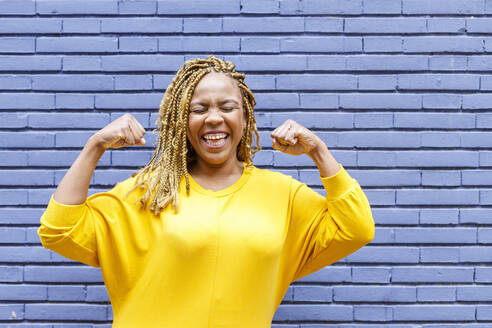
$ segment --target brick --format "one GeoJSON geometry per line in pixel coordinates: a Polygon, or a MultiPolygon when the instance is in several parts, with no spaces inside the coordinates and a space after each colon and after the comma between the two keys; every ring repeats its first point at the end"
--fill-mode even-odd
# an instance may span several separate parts
{"type": "Polygon", "coordinates": [[[428,68],[428,59],[426,56],[416,55],[352,55],[346,57],[346,69],[351,70],[364,71],[368,70],[373,71],[403,71],[401,72],[427,70],[428,68]]]}
{"type": "Polygon", "coordinates": [[[396,153],[388,151],[359,151],[357,154],[357,167],[396,167],[396,153]]]}
{"type": "Polygon", "coordinates": [[[48,286],[47,295],[47,301],[81,301],[85,300],[85,296],[86,292],[84,286],[48,286]]]}
{"type": "Polygon", "coordinates": [[[3,291],[0,295],[0,301],[35,301],[46,300],[47,296],[47,286],[25,285],[14,285],[0,284],[0,289],[3,291]]]}
{"type": "Polygon", "coordinates": [[[305,25],[305,32],[311,32],[334,33],[343,33],[343,19],[339,18],[329,17],[304,17],[305,25]]]}
{"type": "Polygon", "coordinates": [[[460,109],[462,105],[462,95],[450,94],[425,94],[422,96],[423,100],[423,109],[460,109]]]}
{"type": "Polygon", "coordinates": [[[299,94],[295,93],[282,93],[276,92],[278,93],[263,93],[255,95],[256,103],[257,101],[256,109],[298,109],[299,105],[299,94]]]}
{"type": "Polygon", "coordinates": [[[426,133],[421,133],[421,147],[444,148],[452,148],[459,147],[461,143],[460,140],[460,136],[458,133],[440,132],[430,132],[426,133]]]}
{"type": "Polygon", "coordinates": [[[362,38],[358,37],[291,37],[280,40],[280,50],[284,52],[305,53],[303,52],[314,53],[328,53],[351,52],[362,52],[362,38]]]}
{"type": "Polygon", "coordinates": [[[2,260],[2,262],[12,263],[23,262],[46,262],[50,260],[50,254],[47,250],[42,247],[34,246],[2,246],[0,249],[0,257],[2,260]]]}
{"type": "Polygon", "coordinates": [[[469,32],[468,25],[465,30],[465,19],[457,18],[456,17],[450,18],[435,17],[427,19],[427,31],[430,33],[465,33],[465,31],[469,32]]]}
{"type": "Polygon", "coordinates": [[[478,191],[472,190],[446,190],[442,189],[436,190],[420,190],[416,189],[412,190],[408,189],[406,190],[397,190],[396,195],[396,203],[399,205],[451,205],[469,205],[474,204],[478,205],[479,201],[479,196],[478,191]]]}
{"type": "Polygon", "coordinates": [[[400,243],[411,244],[415,243],[436,244],[475,244],[477,241],[477,234],[475,228],[441,228],[443,227],[435,228],[410,228],[406,227],[404,228],[395,228],[395,242],[400,243]]]}
{"type": "Polygon", "coordinates": [[[398,88],[402,90],[424,90],[422,89],[431,90],[478,90],[479,88],[480,77],[478,75],[458,74],[406,74],[402,75],[398,75],[398,88]]]}
{"type": "Polygon", "coordinates": [[[332,94],[320,93],[310,94],[304,93],[299,94],[299,99],[301,108],[310,109],[335,109],[339,107],[339,99],[338,95],[332,94]]]}
{"type": "Polygon", "coordinates": [[[105,185],[112,186],[119,182],[131,177],[135,170],[96,170],[94,173],[93,183],[99,185],[105,185]]]}
{"type": "Polygon", "coordinates": [[[345,258],[346,262],[351,263],[419,263],[419,249],[416,247],[404,247],[382,246],[367,246],[360,249],[354,253],[345,258]]]}
{"type": "Polygon", "coordinates": [[[26,235],[25,240],[26,238],[27,243],[39,245],[41,245],[41,242],[38,233],[37,234],[38,227],[33,227],[29,228],[26,228],[26,235]]]}
{"type": "Polygon", "coordinates": [[[459,55],[433,55],[428,57],[429,59],[429,70],[449,71],[462,70],[467,70],[467,56],[459,55]]]}
{"type": "Polygon", "coordinates": [[[0,185],[5,186],[34,186],[51,185],[53,184],[54,174],[52,171],[38,170],[4,170],[6,169],[0,171],[0,185]]]}
{"type": "Polygon", "coordinates": [[[106,321],[106,309],[105,305],[79,304],[25,304],[25,315],[26,319],[37,320],[81,320],[102,321],[106,321]]]}
{"type": "Polygon", "coordinates": [[[372,213],[376,224],[385,225],[417,225],[419,221],[419,211],[412,209],[400,209],[384,208],[373,208],[372,213]]]}
{"type": "Polygon", "coordinates": [[[72,56],[63,58],[63,71],[69,72],[74,71],[85,71],[83,72],[92,71],[101,71],[101,60],[99,56],[85,56],[79,55],[81,56],[72,56]]]}
{"type": "Polygon", "coordinates": [[[82,18],[84,19],[76,18],[63,18],[63,33],[71,33],[98,34],[101,32],[100,25],[100,20],[98,19],[82,18]]]}
{"type": "Polygon", "coordinates": [[[153,53],[158,51],[158,39],[153,37],[119,37],[119,44],[118,48],[120,52],[136,52],[149,53],[153,53]]]}
{"type": "Polygon", "coordinates": [[[16,320],[23,320],[24,318],[24,304],[0,304],[0,320],[7,320],[11,321],[16,320]]]}
{"type": "Polygon", "coordinates": [[[422,108],[422,100],[420,95],[414,94],[340,94],[340,107],[344,109],[418,109],[422,108]]]}
{"type": "MultiPolygon", "coordinates": [[[[10,208],[4,207],[6,208],[0,208],[0,224],[28,224],[35,225],[39,224],[39,219],[45,210],[43,209],[16,208],[10,208]]],[[[25,191],[20,191],[24,194],[25,194],[25,191]]]]}
{"type": "Polygon", "coordinates": [[[95,99],[95,107],[99,109],[133,109],[131,110],[140,109],[148,109],[157,110],[162,99],[162,94],[158,93],[146,94],[135,93],[135,94],[124,93],[120,94],[96,94],[95,99]]]}
{"type": "Polygon", "coordinates": [[[492,203],[492,190],[480,190],[480,204],[483,205],[491,205],[492,203]]]}
{"type": "MultiPolygon", "coordinates": [[[[61,166],[71,166],[71,165],[80,153],[79,151],[72,151],[63,150],[59,151],[42,151],[30,152],[28,155],[28,161],[29,165],[36,166],[56,167],[61,166]]],[[[110,153],[106,151],[100,159],[98,165],[106,166],[110,164],[110,153]]]]}
{"type": "Polygon", "coordinates": [[[343,147],[370,148],[416,148],[420,147],[420,137],[418,133],[404,132],[344,132],[339,135],[338,142],[338,146],[343,147]]]}
{"type": "Polygon", "coordinates": [[[26,191],[22,190],[0,190],[0,205],[14,205],[27,204],[28,196],[26,191]]]}
{"type": "Polygon", "coordinates": [[[451,37],[437,36],[427,37],[407,37],[403,39],[403,51],[407,53],[441,52],[446,53],[480,53],[484,51],[483,38],[477,37],[459,37],[455,36],[451,37]]]}
{"type": "Polygon", "coordinates": [[[37,90],[50,91],[48,90],[61,91],[105,91],[114,90],[113,79],[111,76],[81,75],[52,75],[32,76],[32,89],[37,90]]]}
{"type": "Polygon", "coordinates": [[[254,52],[263,53],[267,52],[272,53],[280,53],[280,39],[276,38],[254,37],[245,37],[241,38],[241,42],[240,49],[242,53],[249,52],[254,52]]]}
{"type": "Polygon", "coordinates": [[[492,215],[492,211],[488,209],[484,208],[480,208],[482,209],[460,209],[460,223],[463,224],[490,224],[490,219],[492,215]]]}
{"type": "Polygon", "coordinates": [[[133,167],[141,165],[146,165],[150,160],[152,156],[153,152],[137,150],[131,150],[124,149],[120,150],[110,150],[111,156],[111,163],[114,165],[131,166],[133,167]]]}
{"type": "Polygon", "coordinates": [[[420,171],[410,170],[349,170],[350,175],[354,178],[363,186],[379,187],[386,186],[419,186],[421,181],[420,175],[420,171]]]}
{"type": "Polygon", "coordinates": [[[239,52],[240,48],[240,39],[235,37],[209,37],[202,36],[198,37],[171,37],[159,38],[159,51],[162,52],[203,52],[203,51],[220,53],[221,52],[239,52]]]}
{"type": "Polygon", "coordinates": [[[474,270],[473,268],[464,267],[460,268],[454,267],[427,267],[394,267],[392,271],[392,283],[444,283],[468,283],[473,282],[474,270]]]}
{"type": "Polygon", "coordinates": [[[222,31],[222,18],[213,18],[191,17],[187,18],[186,16],[183,20],[183,33],[218,33],[222,31]]]}
{"type": "Polygon", "coordinates": [[[11,1],[5,0],[7,1],[0,1],[0,12],[4,15],[35,15],[35,0],[23,0],[11,1]]]}
{"type": "Polygon", "coordinates": [[[91,302],[108,302],[109,298],[106,287],[104,286],[87,286],[87,290],[86,301],[91,302]]]}
{"type": "Polygon", "coordinates": [[[77,284],[103,282],[100,269],[87,266],[26,266],[24,269],[24,282],[41,282],[46,283],[50,282],[71,283],[77,284]]]}
{"type": "Polygon", "coordinates": [[[465,109],[488,109],[489,107],[488,103],[492,98],[489,94],[475,94],[471,95],[463,95],[463,103],[462,108],[465,109]]]}
{"type": "Polygon", "coordinates": [[[459,213],[457,209],[421,209],[420,212],[420,221],[419,221],[421,225],[432,224],[458,224],[458,219],[459,213]]]}
{"type": "Polygon", "coordinates": [[[276,88],[279,90],[351,90],[357,89],[357,77],[352,75],[302,75],[291,74],[287,75],[278,75],[276,79],[276,88]]]}
{"type": "Polygon", "coordinates": [[[62,52],[66,53],[75,52],[117,52],[118,39],[114,37],[91,37],[85,36],[83,37],[38,37],[36,41],[36,52],[40,53],[47,52],[62,52]]]}
{"type": "Polygon", "coordinates": [[[363,48],[365,53],[379,53],[383,52],[388,53],[392,52],[396,53],[402,51],[402,42],[401,38],[397,37],[364,37],[363,42],[363,48]]]}
{"type": "Polygon", "coordinates": [[[488,262],[492,262],[492,247],[482,246],[464,246],[460,248],[460,262],[465,263],[473,263],[488,262]]]}
{"type": "Polygon", "coordinates": [[[153,90],[152,79],[152,75],[116,75],[114,78],[115,90],[153,90]]]}
{"type": "Polygon", "coordinates": [[[52,109],[54,106],[54,98],[55,98],[53,94],[33,93],[29,94],[15,93],[5,93],[0,95],[0,109],[16,110],[17,109],[52,109]]]}
{"type": "Polygon", "coordinates": [[[21,282],[23,278],[22,267],[18,266],[0,266],[0,282],[21,282]]]}
{"type": "Polygon", "coordinates": [[[480,14],[484,12],[484,8],[483,1],[477,0],[438,0],[430,2],[423,0],[402,0],[403,14],[451,14],[455,15],[462,14],[480,14]]]}
{"type": "Polygon", "coordinates": [[[478,243],[483,244],[488,244],[492,243],[492,229],[490,228],[479,228],[478,231],[478,243]]]}
{"type": "Polygon", "coordinates": [[[1,113],[0,116],[0,128],[22,128],[27,127],[27,115],[24,113],[1,113]]]}
{"type": "Polygon", "coordinates": [[[158,0],[158,14],[173,15],[190,15],[197,14],[201,15],[208,14],[216,15],[221,14],[240,14],[240,0],[213,0],[205,2],[206,1],[198,1],[191,4],[176,0],[168,0],[164,1],[158,0]]]}
{"type": "Polygon", "coordinates": [[[461,173],[458,171],[437,171],[431,170],[433,171],[422,171],[422,186],[461,186],[461,173]]]}
{"type": "Polygon", "coordinates": [[[15,168],[27,166],[28,160],[28,156],[26,152],[20,151],[0,151],[0,166],[9,167],[17,167],[15,168]]]}
{"type": "Polygon", "coordinates": [[[467,56],[467,68],[468,70],[479,71],[488,71],[492,70],[492,58],[489,57],[491,56],[480,56],[476,55],[478,56],[467,56]]]}
{"type": "Polygon", "coordinates": [[[417,287],[417,300],[420,302],[456,302],[456,287],[450,287],[428,286],[424,286],[422,287],[417,287]]]}
{"type": "MultiPolygon", "coordinates": [[[[0,89],[11,90],[30,90],[31,88],[31,81],[30,77],[26,76],[12,75],[10,76],[0,76],[0,89]]],[[[12,114],[1,114],[4,115],[14,115],[12,114]]]]}
{"type": "Polygon", "coordinates": [[[392,321],[393,317],[393,307],[381,306],[354,305],[354,319],[358,321],[377,321],[379,322],[392,321]]]}
{"type": "Polygon", "coordinates": [[[364,14],[401,14],[401,2],[392,0],[363,0],[363,10],[364,14]]]}
{"type": "Polygon", "coordinates": [[[224,17],[223,20],[222,32],[232,33],[281,33],[304,32],[304,19],[301,17],[270,17],[267,22],[263,17],[224,17]]]}
{"type": "Polygon", "coordinates": [[[254,92],[258,90],[274,90],[275,88],[275,82],[276,76],[274,75],[258,75],[248,74],[245,78],[245,82],[252,91],[254,92]]]}
{"type": "MultiPolygon", "coordinates": [[[[355,113],[354,118],[354,126],[357,128],[393,128],[393,113],[377,113],[371,112],[373,113],[355,113]]],[[[360,79],[359,82],[360,84],[360,79]]]]}
{"type": "Polygon", "coordinates": [[[101,128],[109,123],[109,115],[105,113],[58,113],[42,114],[34,113],[28,115],[29,127],[38,128],[101,128]]]}
{"type": "Polygon", "coordinates": [[[83,94],[60,93],[55,95],[55,108],[60,109],[93,109],[95,100],[94,99],[94,95],[83,94]]]}
{"type": "Polygon", "coordinates": [[[20,37],[2,37],[0,40],[0,52],[5,53],[33,53],[35,50],[35,42],[34,38],[20,37]]]}
{"type": "Polygon", "coordinates": [[[478,148],[487,148],[491,145],[487,145],[487,139],[489,139],[491,134],[490,132],[466,132],[464,133],[460,133],[461,141],[461,146],[463,147],[478,148]]]}
{"type": "Polygon", "coordinates": [[[377,267],[352,267],[352,282],[357,283],[378,283],[387,284],[390,282],[391,272],[391,268],[377,267]]]}
{"type": "Polygon", "coordinates": [[[333,297],[335,302],[339,301],[348,302],[391,302],[399,303],[412,302],[416,301],[416,287],[407,287],[379,286],[375,287],[369,286],[341,286],[333,288],[333,297]]]}
{"type": "Polygon", "coordinates": [[[486,321],[485,320],[489,321],[492,320],[492,314],[491,316],[492,310],[492,306],[480,305],[482,306],[477,306],[476,315],[477,320],[481,321],[482,320],[486,321]]]}
{"type": "Polygon", "coordinates": [[[324,305],[320,304],[312,305],[299,305],[281,304],[278,308],[274,316],[273,320],[279,320],[283,321],[288,320],[297,321],[301,320],[328,321],[344,321],[353,319],[353,313],[352,306],[336,305],[324,305]]]}
{"type": "Polygon", "coordinates": [[[460,167],[477,167],[478,163],[478,155],[476,152],[468,151],[447,151],[444,150],[440,151],[408,151],[396,153],[397,159],[397,166],[409,166],[432,167],[451,167],[455,168],[460,167]]]}
{"type": "Polygon", "coordinates": [[[300,282],[325,283],[336,283],[351,282],[351,268],[347,267],[328,266],[298,280],[300,282]]]}
{"type": "Polygon", "coordinates": [[[473,129],[475,126],[475,114],[461,113],[394,113],[394,126],[398,128],[408,128],[431,129],[473,129]]]}
{"type": "Polygon", "coordinates": [[[27,132],[20,134],[14,131],[12,132],[0,132],[0,147],[10,148],[11,147],[34,148],[41,148],[52,147],[54,144],[54,134],[50,133],[34,132],[27,132]]]}
{"type": "Polygon", "coordinates": [[[176,71],[184,64],[184,59],[182,55],[117,55],[113,56],[103,56],[101,59],[101,71],[111,71],[115,72],[122,71],[130,71],[134,72],[143,71],[176,71]]]}
{"type": "Polygon", "coordinates": [[[157,0],[131,1],[119,1],[118,6],[119,14],[121,15],[132,14],[130,15],[137,14],[157,14],[157,0]]]}
{"type": "Polygon", "coordinates": [[[476,267],[475,272],[475,282],[482,283],[488,283],[492,282],[492,268],[488,267],[476,267]]]}
{"type": "Polygon", "coordinates": [[[480,165],[481,167],[492,166],[492,152],[486,151],[480,151],[479,153],[480,165]]]}
{"type": "Polygon", "coordinates": [[[490,170],[466,170],[462,171],[462,185],[467,186],[473,186],[490,185],[489,181],[492,176],[492,171],[490,170]]]}
{"type": "Polygon", "coordinates": [[[332,301],[333,294],[333,290],[331,287],[321,286],[294,286],[293,297],[293,301],[308,302],[321,302],[328,303],[332,301]]]}
{"type": "Polygon", "coordinates": [[[322,14],[345,15],[357,15],[362,13],[362,0],[349,0],[341,2],[337,1],[309,0],[305,0],[303,10],[304,14],[316,14],[314,15],[322,14]]]}
{"type": "Polygon", "coordinates": [[[261,71],[286,71],[290,72],[295,71],[304,71],[307,67],[307,56],[303,55],[283,55],[279,56],[265,55],[242,55],[240,56],[225,56],[225,60],[234,62],[238,70],[243,72],[254,71],[256,72],[261,71]]]}
{"type": "Polygon", "coordinates": [[[416,18],[412,17],[398,18],[387,17],[383,18],[369,18],[366,17],[362,18],[345,18],[345,33],[380,33],[389,34],[416,33],[426,33],[426,20],[423,18],[416,18]]]}
{"type": "Polygon", "coordinates": [[[276,128],[282,124],[287,120],[290,119],[295,121],[309,129],[316,128],[323,128],[327,129],[336,128],[351,128],[353,125],[353,115],[349,113],[331,113],[321,112],[317,113],[309,112],[291,112],[287,113],[271,113],[271,121],[272,127],[276,128]]]}
{"type": "Polygon", "coordinates": [[[394,205],[395,203],[395,191],[389,190],[376,190],[370,189],[372,190],[366,190],[365,193],[371,205],[394,205]]]}
{"type": "Polygon", "coordinates": [[[313,54],[312,56],[307,57],[307,66],[308,70],[325,71],[337,71],[346,70],[346,57],[338,55],[317,55],[313,54]]]}
{"type": "MultiPolygon", "coordinates": [[[[9,73],[16,71],[40,71],[61,70],[61,57],[52,56],[16,56],[0,56],[0,71],[9,71],[9,73]]],[[[45,96],[40,94],[32,95],[25,94],[21,97],[29,99],[29,98],[36,99],[45,104],[48,101],[45,99],[40,99],[38,98],[45,96]]],[[[9,105],[8,109],[15,109],[19,107],[12,108],[13,105],[9,105]]],[[[15,97],[21,94],[14,94],[9,96],[15,97]]],[[[2,99],[2,103],[6,100],[5,95],[2,99]]],[[[18,98],[17,101],[25,99],[18,98]]]]}
{"type": "MultiPolygon", "coordinates": [[[[358,90],[385,90],[389,91],[396,90],[397,84],[396,75],[362,75],[358,77],[358,90]]],[[[373,114],[377,116],[377,113],[373,114]]]]}
{"type": "Polygon", "coordinates": [[[241,13],[254,14],[279,14],[279,0],[247,0],[249,1],[241,0],[241,13]]]}
{"type": "Polygon", "coordinates": [[[459,263],[459,247],[422,247],[420,251],[420,261],[423,263],[459,263]]]}
{"type": "Polygon", "coordinates": [[[457,286],[457,301],[490,301],[492,297],[492,286],[457,286]]]}
{"type": "MultiPolygon", "coordinates": [[[[27,34],[50,33],[58,33],[62,31],[62,19],[46,18],[29,18],[30,24],[26,24],[26,18],[3,18],[0,22],[0,33],[5,34],[27,34]]],[[[17,1],[1,1],[0,6],[9,2],[14,3],[17,1]]],[[[0,12],[4,13],[0,7],[0,12]]]]}

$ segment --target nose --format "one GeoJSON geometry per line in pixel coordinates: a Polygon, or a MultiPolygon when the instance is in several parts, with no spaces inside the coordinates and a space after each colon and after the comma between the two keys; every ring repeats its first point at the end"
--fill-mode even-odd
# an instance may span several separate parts
{"type": "Polygon", "coordinates": [[[220,113],[219,110],[213,108],[209,108],[208,112],[207,110],[207,115],[205,119],[205,123],[215,125],[219,124],[223,122],[223,118],[220,113]]]}

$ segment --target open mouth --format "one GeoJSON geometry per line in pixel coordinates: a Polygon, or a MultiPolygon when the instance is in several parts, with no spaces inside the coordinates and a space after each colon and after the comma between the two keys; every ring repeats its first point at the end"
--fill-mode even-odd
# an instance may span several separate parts
{"type": "Polygon", "coordinates": [[[211,133],[209,134],[203,135],[202,138],[207,145],[211,147],[216,148],[223,146],[226,142],[227,139],[229,135],[226,133],[211,133]]]}

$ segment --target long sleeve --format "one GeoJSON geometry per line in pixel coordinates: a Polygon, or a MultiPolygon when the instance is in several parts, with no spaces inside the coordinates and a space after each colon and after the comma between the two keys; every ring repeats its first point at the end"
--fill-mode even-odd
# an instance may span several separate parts
{"type": "Polygon", "coordinates": [[[290,206],[290,224],[287,238],[289,252],[294,264],[291,273],[293,281],[297,280],[345,257],[369,243],[374,238],[374,223],[370,207],[366,197],[356,180],[351,178],[342,166],[338,173],[331,177],[321,179],[326,191],[326,197],[321,196],[305,185],[295,181],[290,206]]]}

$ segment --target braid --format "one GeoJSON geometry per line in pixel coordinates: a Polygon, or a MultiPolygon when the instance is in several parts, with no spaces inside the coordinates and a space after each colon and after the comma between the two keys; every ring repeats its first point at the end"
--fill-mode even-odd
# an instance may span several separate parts
{"type": "Polygon", "coordinates": [[[145,194],[136,201],[140,203],[141,208],[145,208],[152,197],[150,209],[156,216],[171,203],[176,211],[179,206],[179,197],[178,193],[179,185],[184,176],[186,184],[186,193],[190,192],[188,165],[197,157],[187,139],[188,115],[190,103],[194,90],[201,79],[212,70],[225,73],[237,81],[242,96],[243,106],[246,116],[246,127],[237,150],[238,160],[245,162],[247,166],[252,165],[252,158],[256,152],[260,150],[259,139],[254,112],[255,103],[254,95],[244,81],[245,74],[234,71],[235,65],[231,62],[226,62],[209,54],[204,60],[199,58],[185,62],[183,67],[179,69],[167,89],[159,107],[159,117],[156,122],[156,128],[152,131],[157,134],[157,146],[149,163],[131,176],[136,177],[134,186],[125,194],[124,198],[137,187],[146,188],[145,194]],[[255,141],[254,149],[251,146],[254,133],[255,141]]]}

